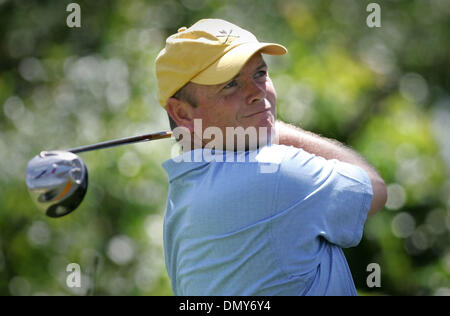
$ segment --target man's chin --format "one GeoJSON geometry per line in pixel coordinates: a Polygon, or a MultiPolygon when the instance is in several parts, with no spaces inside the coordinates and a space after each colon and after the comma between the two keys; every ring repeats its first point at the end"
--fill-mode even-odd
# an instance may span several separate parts
{"type": "Polygon", "coordinates": [[[259,128],[264,127],[268,128],[273,127],[274,127],[275,123],[275,119],[273,113],[269,111],[264,112],[260,113],[252,117],[253,124],[249,124],[249,126],[254,126],[259,128]]]}

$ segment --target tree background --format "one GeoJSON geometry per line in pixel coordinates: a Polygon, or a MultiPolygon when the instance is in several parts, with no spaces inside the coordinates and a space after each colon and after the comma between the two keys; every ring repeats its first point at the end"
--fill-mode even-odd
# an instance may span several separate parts
{"type": "Polygon", "coordinates": [[[162,242],[162,227],[168,183],[161,163],[169,158],[174,144],[170,139],[81,154],[90,172],[89,190],[81,206],[65,218],[51,219],[39,212],[29,196],[25,183],[25,170],[28,161],[42,150],[67,148],[118,138],[169,129],[167,116],[157,102],[154,69],[154,61],[166,38],[182,26],[190,26],[200,18],[213,17],[226,19],[251,31],[262,41],[282,43],[290,52],[282,57],[266,57],[278,95],[278,115],[280,119],[345,143],[358,151],[378,169],[388,186],[388,201],[385,209],[367,221],[363,240],[358,247],[345,250],[359,294],[366,295],[450,295],[450,252],[449,241],[450,219],[450,76],[450,2],[446,0],[414,0],[376,1],[381,7],[381,28],[369,28],[366,24],[368,1],[346,0],[261,0],[229,1],[207,0],[129,1],[109,0],[75,1],[81,6],[81,28],[69,28],[66,24],[68,1],[44,0],[0,0],[0,295],[173,295],[165,269],[162,242]],[[68,263],[79,263],[82,273],[82,288],[67,288],[68,263]],[[366,281],[369,263],[378,263],[381,270],[381,288],[367,288],[366,281]]]}

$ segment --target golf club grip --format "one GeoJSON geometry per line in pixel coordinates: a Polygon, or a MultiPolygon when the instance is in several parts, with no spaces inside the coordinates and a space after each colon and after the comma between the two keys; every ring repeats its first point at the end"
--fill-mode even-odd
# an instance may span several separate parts
{"type": "Polygon", "coordinates": [[[142,135],[131,137],[114,140],[108,141],[90,145],[78,147],[66,150],[65,151],[71,152],[75,154],[78,153],[90,151],[100,149],[118,146],[128,144],[141,142],[154,140],[166,138],[170,138],[173,133],[169,131],[160,132],[151,134],[142,135]]]}

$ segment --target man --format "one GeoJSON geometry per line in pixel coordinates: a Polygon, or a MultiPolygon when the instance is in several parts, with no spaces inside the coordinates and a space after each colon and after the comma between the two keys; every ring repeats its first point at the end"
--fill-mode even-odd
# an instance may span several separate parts
{"type": "Polygon", "coordinates": [[[276,92],[261,54],[282,55],[288,52],[282,45],[260,42],[251,33],[223,20],[205,19],[188,28],[184,27],[167,39],[166,46],[157,57],[156,64],[160,103],[168,112],[172,126],[183,129],[181,142],[185,152],[179,157],[166,161],[163,165],[168,174],[170,182],[164,226],[164,244],[166,265],[175,295],[356,295],[356,290],[342,248],[356,246],[361,239],[366,217],[383,208],[386,201],[386,186],[377,172],[354,151],[333,140],[326,139],[276,120],[276,92]],[[265,130],[256,137],[246,137],[245,147],[227,146],[243,134],[236,133],[237,128],[265,130]],[[231,154],[233,159],[205,159],[207,149],[218,157],[231,154]],[[209,128],[214,128],[215,134],[207,132],[209,128]],[[201,159],[191,160],[197,153],[201,159]]]}

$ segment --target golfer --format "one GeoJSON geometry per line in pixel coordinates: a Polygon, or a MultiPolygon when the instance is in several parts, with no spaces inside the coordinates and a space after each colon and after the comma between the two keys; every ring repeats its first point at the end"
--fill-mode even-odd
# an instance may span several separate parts
{"type": "Polygon", "coordinates": [[[282,45],[259,42],[252,33],[224,20],[204,19],[187,28],[181,28],[167,39],[165,47],[155,60],[160,104],[167,111],[173,130],[181,130],[179,139],[184,151],[181,155],[162,163],[170,180],[164,224],[164,247],[166,264],[174,295],[358,295],[342,248],[357,246],[361,239],[366,218],[384,207],[386,200],[386,189],[384,181],[370,165],[357,153],[334,140],[327,139],[276,120],[276,93],[263,55],[282,55],[288,52],[282,45]],[[238,131],[254,129],[259,133],[247,133],[241,147],[229,144],[243,136],[238,131]]]}

